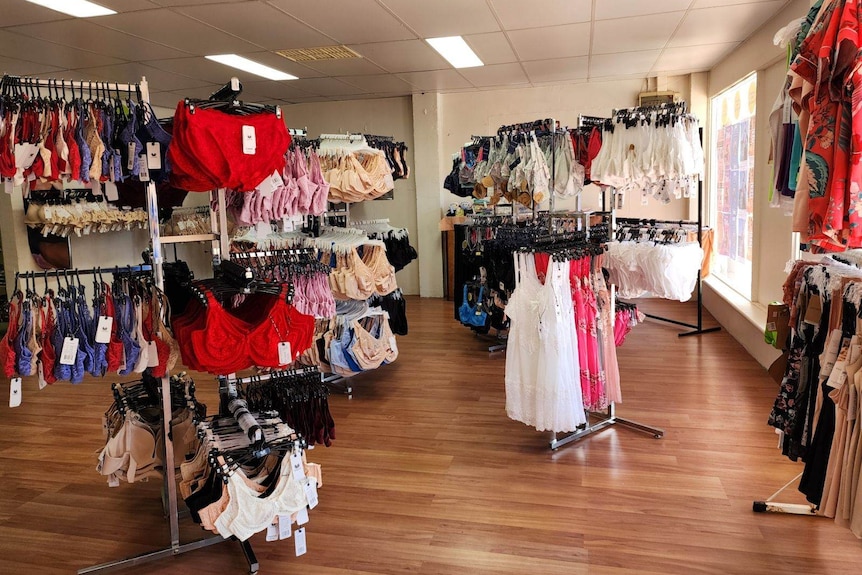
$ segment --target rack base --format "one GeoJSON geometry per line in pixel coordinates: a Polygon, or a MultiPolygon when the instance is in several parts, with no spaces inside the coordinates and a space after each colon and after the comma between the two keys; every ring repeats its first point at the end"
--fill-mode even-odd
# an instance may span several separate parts
{"type": "MultiPolygon", "coordinates": [[[[214,536],[183,544],[178,543],[166,548],[126,558],[81,569],[77,571],[78,575],[84,575],[96,573],[105,573],[139,565],[178,555],[223,542],[229,540],[219,536],[214,536]]],[[[239,542],[249,565],[249,571],[250,575],[257,575],[259,568],[259,564],[249,541],[239,542]]]]}
{"type": "Polygon", "coordinates": [[[720,331],[721,327],[719,326],[707,328],[703,328],[702,325],[688,323],[651,314],[644,314],[646,317],[651,319],[690,328],[693,330],[678,334],[678,337],[684,337],[705,334],[720,331]]]}
{"type": "Polygon", "coordinates": [[[802,477],[802,473],[800,473],[788,482],[765,500],[753,502],[752,511],[759,513],[777,513],[810,516],[815,516],[818,510],[818,506],[808,503],[804,504],[784,503],[773,501],[776,497],[802,477]]]}
{"type": "Polygon", "coordinates": [[[583,438],[598,432],[613,425],[620,425],[638,431],[653,435],[655,439],[661,439],[664,435],[664,430],[627,419],[616,416],[614,403],[608,407],[608,413],[606,417],[602,417],[597,423],[591,424],[588,422],[585,428],[558,438],[556,433],[551,434],[550,449],[555,450],[571,443],[578,441],[583,438]]]}
{"type": "Polygon", "coordinates": [[[353,389],[349,381],[349,379],[337,374],[331,374],[331,375],[324,377],[322,381],[330,388],[340,393],[347,395],[348,399],[352,399],[353,389]]]}

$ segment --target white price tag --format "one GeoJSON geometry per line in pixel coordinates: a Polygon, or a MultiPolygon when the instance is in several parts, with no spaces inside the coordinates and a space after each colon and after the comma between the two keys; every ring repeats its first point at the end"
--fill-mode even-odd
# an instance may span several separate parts
{"type": "Polygon", "coordinates": [[[14,188],[13,180],[11,179],[4,179],[4,189],[5,193],[10,194],[14,193],[13,192],[14,188]]]}
{"type": "Polygon", "coordinates": [[[115,476],[111,475],[108,479],[108,486],[112,488],[117,487],[119,487],[120,483],[119,478],[118,480],[115,476]]]}
{"type": "Polygon", "coordinates": [[[95,342],[105,344],[110,342],[113,322],[113,317],[109,316],[99,316],[95,338],[95,342]]]}
{"type": "Polygon", "coordinates": [[[312,477],[307,479],[305,486],[305,490],[308,502],[308,509],[314,509],[318,505],[317,480],[312,477]]]}
{"type": "Polygon", "coordinates": [[[279,365],[285,365],[289,364],[293,362],[293,358],[291,352],[291,346],[290,342],[278,342],[279,365]]]}
{"type": "Polygon", "coordinates": [[[280,540],[286,539],[291,537],[292,533],[292,523],[290,515],[278,514],[278,536],[280,540]]]}
{"type": "Polygon", "coordinates": [[[144,182],[150,181],[150,176],[149,169],[147,165],[147,158],[145,154],[141,154],[139,157],[139,173],[138,177],[139,181],[144,182]]]}
{"type": "Polygon", "coordinates": [[[60,359],[60,363],[64,365],[74,365],[79,348],[79,338],[66,337],[63,344],[60,359]]]}
{"type": "Polygon", "coordinates": [[[295,544],[296,556],[302,556],[307,552],[306,537],[305,529],[301,528],[296,531],[295,544]]]}
{"type": "Polygon", "coordinates": [[[162,168],[160,145],[158,142],[148,142],[146,146],[147,165],[149,170],[156,170],[162,168]]]}
{"type": "Polygon", "coordinates": [[[108,201],[114,202],[119,200],[119,196],[117,186],[113,181],[108,181],[110,182],[105,182],[105,196],[108,201]]]}
{"type": "Polygon", "coordinates": [[[270,524],[267,529],[266,537],[266,541],[270,542],[279,540],[279,525],[275,524],[270,524]]]}
{"type": "Polygon", "coordinates": [[[298,452],[293,452],[290,458],[291,471],[295,480],[300,481],[306,477],[303,466],[301,454],[298,452]]]}
{"type": "Polygon", "coordinates": [[[41,390],[47,387],[47,383],[44,377],[44,367],[41,361],[37,361],[37,369],[38,381],[39,389],[41,390]]]}
{"type": "Polygon", "coordinates": [[[91,179],[90,184],[91,189],[94,196],[102,196],[102,186],[100,180],[95,178],[91,179]]]}
{"type": "Polygon", "coordinates": [[[9,404],[10,408],[14,408],[20,406],[22,401],[22,381],[20,377],[16,377],[11,379],[10,386],[10,393],[9,404]]]}
{"type": "Polygon", "coordinates": [[[134,141],[133,141],[128,144],[128,157],[127,168],[130,172],[135,168],[135,163],[137,160],[136,147],[134,141]]]}
{"type": "Polygon", "coordinates": [[[243,153],[247,155],[254,155],[256,152],[256,134],[254,126],[244,125],[242,128],[242,143],[243,153]]]}
{"type": "Polygon", "coordinates": [[[155,341],[150,341],[152,342],[147,342],[148,350],[147,363],[147,367],[157,367],[159,364],[158,350],[155,341]]]}
{"type": "MultiPolygon", "coordinates": [[[[297,516],[296,521],[297,525],[301,526],[307,524],[309,520],[308,512],[308,508],[303,508],[297,512],[297,516]]],[[[299,533],[299,530],[296,532],[299,533]]]]}
{"type": "Polygon", "coordinates": [[[275,172],[263,180],[257,187],[257,189],[262,197],[271,198],[275,190],[284,185],[284,182],[276,170],[275,172]]]}
{"type": "Polygon", "coordinates": [[[389,341],[390,349],[397,354],[398,350],[396,339],[394,335],[389,338],[389,341]]]}

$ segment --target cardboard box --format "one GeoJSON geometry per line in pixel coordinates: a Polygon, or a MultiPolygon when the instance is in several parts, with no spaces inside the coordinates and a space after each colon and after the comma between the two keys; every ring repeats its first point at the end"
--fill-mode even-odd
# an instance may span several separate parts
{"type": "Polygon", "coordinates": [[[788,349],[789,345],[790,325],[789,327],[790,313],[789,307],[782,303],[774,302],[768,305],[767,314],[767,322],[765,328],[764,335],[765,341],[777,349],[782,350],[788,349]]]}

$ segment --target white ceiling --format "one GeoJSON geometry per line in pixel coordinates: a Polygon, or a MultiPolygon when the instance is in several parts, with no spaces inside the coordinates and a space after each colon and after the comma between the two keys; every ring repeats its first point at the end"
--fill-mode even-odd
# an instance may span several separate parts
{"type": "Polygon", "coordinates": [[[181,97],[206,97],[235,74],[245,82],[244,99],[269,103],[289,103],[396,96],[422,91],[458,91],[579,81],[680,74],[707,70],[789,3],[785,0],[238,0],[94,0],[119,12],[115,15],[80,20],[21,0],[0,0],[0,67],[4,73],[71,79],[132,82],[146,75],[151,87],[153,104],[173,107],[181,97]],[[421,39],[462,34],[487,66],[456,71],[421,39]],[[298,81],[266,82],[202,58],[206,54],[236,53],[298,76],[298,81]],[[363,58],[298,64],[275,54],[274,50],[321,46],[346,43],[363,58]]]}

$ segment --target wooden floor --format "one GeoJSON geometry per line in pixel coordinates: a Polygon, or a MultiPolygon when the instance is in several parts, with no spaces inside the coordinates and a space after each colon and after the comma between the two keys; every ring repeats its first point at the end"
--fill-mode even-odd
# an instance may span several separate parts
{"type": "MultiPolygon", "coordinates": [[[[616,575],[715,574],[858,574],[862,569],[862,542],[827,519],[753,514],[752,500],[765,498],[802,470],[777,452],[775,434],[765,423],[777,386],[726,332],[679,339],[677,328],[653,322],[635,328],[620,351],[624,399],[619,415],[667,429],[663,439],[616,427],[553,453],[547,447],[548,436],[506,419],[503,386],[504,358],[487,354],[487,343],[453,321],[449,302],[409,299],[410,336],[398,339],[401,355],[396,363],[355,379],[355,397],[332,396],[331,403],[338,430],[334,447],[312,450],[309,459],[323,464],[325,485],[308,527],[309,554],[296,559],[292,540],[268,543],[259,535],[253,539],[263,575],[442,574],[616,575]]],[[[168,540],[156,482],[109,488],[93,469],[101,440],[100,415],[110,400],[109,379],[77,385],[60,384],[39,392],[34,382],[25,382],[24,404],[18,410],[0,406],[0,574],[71,574],[78,568],[162,547],[168,540]]],[[[236,543],[225,543],[126,571],[135,574],[243,574],[247,565],[236,543]]],[[[678,303],[657,302],[645,308],[684,318],[693,308],[678,303]]],[[[215,407],[215,383],[203,375],[198,381],[199,396],[215,407]]],[[[183,531],[187,541],[201,534],[191,523],[183,531]]]]}

